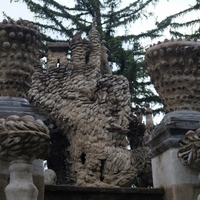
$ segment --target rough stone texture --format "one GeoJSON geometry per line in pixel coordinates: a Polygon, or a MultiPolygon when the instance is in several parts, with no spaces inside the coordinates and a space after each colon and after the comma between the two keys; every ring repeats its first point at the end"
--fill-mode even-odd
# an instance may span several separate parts
{"type": "Polygon", "coordinates": [[[180,145],[181,147],[178,152],[178,156],[181,162],[185,165],[193,169],[194,169],[198,170],[200,167],[200,163],[199,159],[200,155],[200,128],[195,131],[190,130],[186,133],[184,138],[180,141],[180,145]]]}
{"type": "MultiPolygon", "coordinates": [[[[180,141],[180,145],[181,147],[178,152],[178,157],[183,164],[188,167],[192,169],[199,170],[200,166],[200,160],[199,162],[200,152],[200,129],[199,127],[196,131],[190,130],[186,133],[184,139],[180,141]]],[[[200,193],[198,196],[198,200],[200,199],[200,193]]],[[[198,176],[199,180],[200,182],[200,176],[198,176]]]]}
{"type": "Polygon", "coordinates": [[[4,191],[6,185],[7,199],[16,199],[17,195],[19,199],[30,198],[30,195],[23,195],[23,189],[27,190],[29,183],[35,192],[35,198],[42,200],[44,195],[44,190],[43,170],[41,167],[41,160],[40,162],[36,160],[32,162],[33,159],[37,158],[47,155],[48,149],[44,141],[49,141],[49,137],[44,134],[49,132],[41,120],[45,120],[44,116],[26,100],[27,92],[30,87],[30,78],[34,70],[34,65],[38,60],[38,50],[40,42],[40,34],[37,27],[23,20],[15,21],[11,20],[11,21],[4,20],[0,25],[0,76],[0,141],[1,145],[0,154],[1,159],[0,164],[5,163],[1,168],[0,176],[5,177],[1,183],[1,194],[2,192],[1,199],[6,197],[4,191]],[[21,172],[20,166],[27,168],[21,172]],[[38,147],[38,142],[41,142],[42,147],[38,147]],[[8,185],[9,180],[6,177],[11,178],[8,185]],[[36,195],[39,190],[39,196],[36,195]],[[41,133],[43,130],[45,133],[41,133]],[[21,181],[22,184],[18,183],[21,181]]]}
{"type": "Polygon", "coordinates": [[[21,20],[17,21],[12,21],[8,22],[7,20],[3,20],[0,24],[0,80],[0,96],[26,97],[27,91],[29,89],[30,77],[34,70],[34,64],[37,60],[37,49],[39,45],[40,41],[40,36],[39,32],[37,28],[31,24],[21,20]]]}
{"type": "Polygon", "coordinates": [[[168,112],[176,110],[196,110],[200,111],[200,106],[199,102],[200,98],[200,92],[199,88],[200,78],[200,73],[199,66],[200,62],[199,57],[200,53],[200,43],[196,39],[190,40],[175,39],[167,40],[167,38],[164,42],[160,42],[156,45],[150,47],[146,52],[145,58],[148,72],[151,78],[151,82],[154,84],[155,88],[164,104],[165,111],[168,112]]]}
{"type": "Polygon", "coordinates": [[[172,148],[157,156],[152,159],[152,163],[153,183],[155,188],[164,188],[165,190],[165,199],[168,200],[196,200],[196,198],[200,190],[199,182],[198,177],[199,172],[186,167],[181,163],[177,156],[178,148],[172,148]]]}
{"type": "Polygon", "coordinates": [[[105,188],[83,187],[63,186],[45,186],[45,200],[65,200],[67,196],[67,200],[100,200],[104,199],[109,200],[125,200],[129,199],[134,200],[163,200],[164,198],[164,191],[161,189],[145,189],[137,188],[139,189],[133,188],[105,188]]]}
{"type": "Polygon", "coordinates": [[[47,71],[48,71],[53,68],[58,67],[64,65],[69,61],[67,61],[67,57],[66,55],[69,49],[69,44],[66,42],[56,42],[58,43],[52,42],[47,42],[47,63],[48,61],[47,71]]]}
{"type": "Polygon", "coordinates": [[[126,136],[129,124],[132,119],[130,116],[130,97],[128,81],[125,77],[113,75],[102,75],[100,71],[101,61],[101,46],[99,34],[94,25],[89,34],[89,40],[81,38],[80,32],[76,33],[71,42],[71,62],[52,68],[44,73],[39,65],[32,77],[32,84],[29,93],[29,98],[32,103],[48,114],[49,118],[61,129],[69,142],[69,146],[66,150],[65,163],[69,170],[64,176],[60,176],[56,170],[54,169],[58,176],[58,181],[62,182],[59,178],[68,179],[68,183],[85,186],[124,186],[130,184],[134,176],[143,169],[146,159],[146,154],[148,150],[144,148],[131,151],[127,150],[128,141],[126,136]]]}
{"type": "MultiPolygon", "coordinates": [[[[44,193],[42,191],[38,197],[39,191],[33,183],[33,175],[37,183],[40,192],[42,190],[44,185],[44,181],[40,182],[37,176],[41,177],[41,169],[38,162],[32,163],[33,159],[41,158],[43,159],[47,157],[49,148],[49,144],[50,138],[48,134],[49,132],[47,128],[41,120],[36,120],[30,115],[19,117],[15,115],[11,115],[5,119],[3,118],[0,119],[0,145],[1,143],[0,156],[1,160],[9,161],[9,174],[10,179],[9,184],[5,187],[6,199],[9,200],[13,200],[17,197],[22,200],[27,200],[31,198],[33,200],[42,199],[41,195],[44,193]]],[[[6,168],[3,169],[6,171],[6,168]]]]}
{"type": "Polygon", "coordinates": [[[0,141],[1,147],[0,154],[0,158],[7,161],[10,161],[21,158],[24,159],[32,160],[40,158],[43,159],[47,157],[49,150],[49,140],[50,142],[49,132],[47,128],[41,120],[35,120],[32,116],[28,115],[27,116],[19,117],[16,115],[11,115],[5,119],[0,117],[0,141]]]}

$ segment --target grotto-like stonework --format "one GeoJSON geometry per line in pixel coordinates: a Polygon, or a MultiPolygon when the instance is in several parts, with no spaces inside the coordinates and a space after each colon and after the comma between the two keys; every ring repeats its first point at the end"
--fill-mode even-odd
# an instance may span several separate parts
{"type": "MultiPolygon", "coordinates": [[[[82,39],[80,32],[76,33],[72,40],[70,48],[71,50],[71,60],[66,62],[55,54],[51,53],[51,61],[55,60],[54,67],[49,67],[47,62],[48,70],[44,71],[40,65],[36,66],[36,70],[32,77],[31,89],[29,91],[29,100],[36,106],[46,113],[47,113],[51,121],[55,122],[57,126],[61,129],[69,144],[65,146],[63,158],[68,171],[61,175],[56,171],[58,178],[58,182],[73,184],[81,186],[126,186],[131,183],[135,175],[143,170],[146,160],[147,148],[140,148],[132,151],[127,149],[128,142],[127,138],[128,128],[130,123],[133,119],[131,118],[129,84],[125,77],[108,74],[102,75],[101,70],[101,45],[100,36],[94,25],[89,34],[89,39],[82,39]],[[58,59],[61,63],[57,64],[58,59]],[[60,179],[66,180],[64,182],[60,179]]],[[[63,56],[62,52],[59,56],[63,56]]]]}

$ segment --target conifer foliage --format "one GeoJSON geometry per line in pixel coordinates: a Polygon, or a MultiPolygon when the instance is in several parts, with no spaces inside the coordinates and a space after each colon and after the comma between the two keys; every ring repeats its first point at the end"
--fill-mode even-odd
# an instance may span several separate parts
{"type": "Polygon", "coordinates": [[[98,31],[100,32],[101,38],[107,42],[106,46],[110,50],[108,57],[109,62],[115,74],[123,74],[128,78],[130,85],[131,98],[134,107],[136,104],[142,106],[146,103],[152,102],[156,103],[160,102],[159,98],[151,89],[150,85],[151,85],[150,81],[147,81],[147,76],[143,60],[144,50],[139,41],[143,38],[148,38],[146,37],[154,38],[159,36],[159,32],[162,27],[152,29],[142,33],[136,34],[131,31],[131,27],[138,19],[145,18],[147,19],[153,15],[148,9],[150,5],[155,5],[159,0],[133,0],[128,5],[126,0],[63,0],[61,5],[61,0],[15,0],[15,2],[25,2],[30,11],[33,12],[37,20],[33,23],[40,27],[43,41],[53,41],[62,38],[66,39],[71,39],[74,34],[78,31],[87,34],[91,27],[92,18],[95,17],[98,31]],[[56,34],[59,37],[55,37],[56,34]]]}
{"type": "Polygon", "coordinates": [[[198,14],[200,9],[200,0],[196,0],[194,4],[189,4],[187,8],[176,13],[166,17],[166,18],[159,22],[156,22],[157,27],[162,30],[164,28],[168,27],[171,35],[175,37],[179,37],[190,38],[195,37],[199,38],[200,36],[200,28],[199,23],[200,25],[200,19],[198,14]]]}

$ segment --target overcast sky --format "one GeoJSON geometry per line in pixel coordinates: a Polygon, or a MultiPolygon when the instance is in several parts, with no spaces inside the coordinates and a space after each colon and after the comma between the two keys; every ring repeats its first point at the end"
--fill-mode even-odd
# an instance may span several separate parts
{"type": "MultiPolygon", "coordinates": [[[[165,18],[165,17],[180,11],[186,8],[190,5],[191,5],[195,4],[196,0],[160,0],[160,1],[155,8],[153,7],[149,9],[153,11],[154,11],[155,15],[158,16],[159,21],[165,18]]],[[[25,3],[10,3],[10,0],[0,0],[0,19],[2,22],[3,16],[2,12],[4,12],[9,16],[10,16],[15,19],[21,18],[30,20],[34,20],[34,16],[33,15],[27,8],[25,3]]],[[[137,34],[144,31],[148,29],[152,29],[154,25],[155,21],[153,18],[152,20],[148,20],[148,24],[146,20],[142,21],[137,21],[137,23],[133,24],[130,31],[134,34],[137,34]]],[[[60,3],[65,4],[68,6],[72,0],[56,0],[60,3]]],[[[134,0],[124,0],[124,4],[128,4],[134,0]]],[[[169,37],[169,36],[168,32],[164,32],[163,38],[169,37]]],[[[192,14],[197,16],[195,17],[198,17],[198,13],[197,13],[192,14]]],[[[119,31],[118,35],[119,33],[120,35],[120,29],[119,31]]],[[[191,16],[186,16],[189,17],[191,16]]]]}

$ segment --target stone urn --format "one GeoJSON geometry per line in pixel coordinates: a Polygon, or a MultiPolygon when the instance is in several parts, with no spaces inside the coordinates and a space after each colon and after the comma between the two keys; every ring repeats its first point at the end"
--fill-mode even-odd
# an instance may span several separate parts
{"type": "Polygon", "coordinates": [[[200,79],[200,42],[197,41],[197,39],[186,40],[178,39],[173,39],[169,40],[165,39],[164,42],[158,42],[158,44],[154,45],[147,49],[145,59],[146,64],[148,73],[151,77],[151,81],[154,85],[164,105],[164,109],[166,113],[176,110],[195,110],[200,111],[200,91],[199,87],[200,79]]]}
{"type": "Polygon", "coordinates": [[[10,183],[5,187],[6,200],[13,200],[17,198],[21,200],[38,200],[38,191],[37,187],[33,184],[32,167],[32,161],[35,159],[43,159],[47,158],[49,152],[50,142],[49,130],[40,119],[35,120],[31,115],[26,115],[22,117],[18,117],[17,115],[11,115],[5,119],[0,117],[0,159],[3,160],[8,161],[9,163],[10,183]]]}

